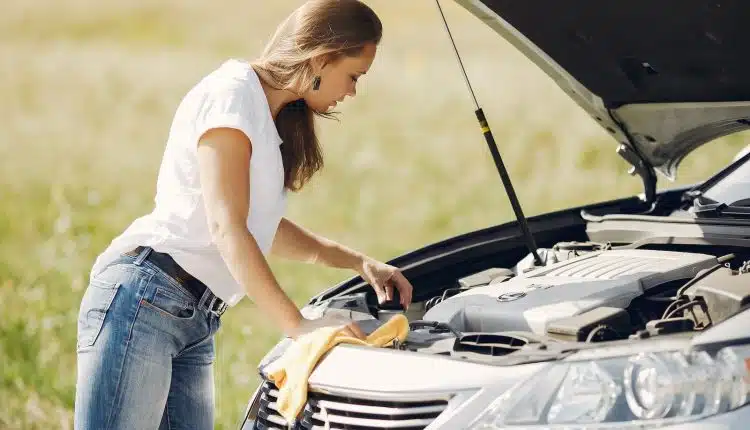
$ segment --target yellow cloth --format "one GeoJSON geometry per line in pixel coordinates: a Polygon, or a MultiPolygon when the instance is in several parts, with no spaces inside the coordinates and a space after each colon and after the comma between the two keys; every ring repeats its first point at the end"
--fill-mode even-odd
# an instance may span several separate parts
{"type": "Polygon", "coordinates": [[[346,343],[380,347],[390,344],[395,339],[402,343],[408,334],[409,326],[408,319],[403,315],[397,314],[363,340],[344,335],[337,327],[324,327],[299,337],[289,346],[282,356],[266,366],[264,370],[269,378],[278,388],[277,409],[289,424],[299,414],[307,399],[308,379],[320,358],[337,344],[346,343]]]}

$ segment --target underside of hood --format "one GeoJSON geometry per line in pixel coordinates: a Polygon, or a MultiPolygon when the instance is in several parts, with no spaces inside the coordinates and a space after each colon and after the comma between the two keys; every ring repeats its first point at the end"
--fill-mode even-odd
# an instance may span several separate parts
{"type": "Polygon", "coordinates": [[[750,2],[718,0],[636,0],[616,2],[584,0],[562,2],[547,0],[455,0],[488,25],[517,48],[546,73],[617,140],[619,153],[634,165],[634,172],[646,176],[656,170],[674,180],[677,165],[687,154],[705,142],[750,126],[750,58],[745,41],[750,40],[750,26],[744,18],[750,16],[750,2]]]}

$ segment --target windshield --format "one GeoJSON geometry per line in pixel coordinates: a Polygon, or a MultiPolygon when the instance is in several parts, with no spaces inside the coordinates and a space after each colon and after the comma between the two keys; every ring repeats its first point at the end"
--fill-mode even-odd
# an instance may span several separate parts
{"type": "Polygon", "coordinates": [[[748,151],[750,147],[747,148],[735,158],[740,161],[734,169],[717,181],[707,187],[701,194],[704,199],[718,203],[723,203],[729,205],[736,204],[743,200],[750,199],[750,157],[748,157],[748,151]]]}

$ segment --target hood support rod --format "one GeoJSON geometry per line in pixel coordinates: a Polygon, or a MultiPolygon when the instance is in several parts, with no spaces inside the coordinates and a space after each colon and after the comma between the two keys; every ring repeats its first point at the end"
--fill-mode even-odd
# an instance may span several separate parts
{"type": "Polygon", "coordinates": [[[501,157],[492,133],[482,109],[479,105],[470,83],[444,14],[440,5],[439,0],[435,0],[458,61],[466,83],[474,103],[475,109],[475,113],[497,169],[499,173],[517,220],[524,236],[527,247],[529,251],[533,256],[535,264],[539,266],[544,265],[537,251],[537,247],[534,239],[529,229],[527,220],[523,213],[517,196],[515,192],[509,176],[501,157]]]}

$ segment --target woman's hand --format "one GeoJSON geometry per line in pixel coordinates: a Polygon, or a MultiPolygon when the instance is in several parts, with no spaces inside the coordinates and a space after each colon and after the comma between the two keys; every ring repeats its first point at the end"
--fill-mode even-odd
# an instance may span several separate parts
{"type": "Polygon", "coordinates": [[[393,299],[394,289],[398,290],[400,297],[400,303],[406,311],[412,299],[413,288],[411,284],[403,275],[399,269],[391,265],[369,258],[364,258],[361,267],[360,274],[374,289],[380,304],[393,299]]]}
{"type": "Polygon", "coordinates": [[[299,261],[314,262],[330,267],[352,269],[359,273],[365,281],[373,287],[381,304],[386,301],[392,300],[394,289],[398,290],[403,308],[407,309],[412,299],[412,286],[397,268],[370,258],[359,252],[321,236],[315,234],[286,218],[282,218],[275,237],[272,249],[274,254],[299,261]]]}

